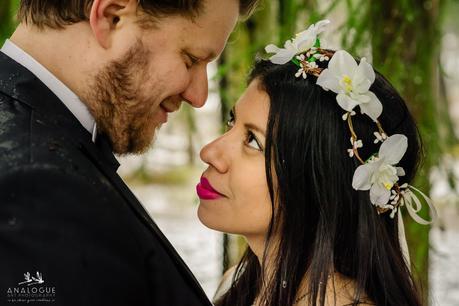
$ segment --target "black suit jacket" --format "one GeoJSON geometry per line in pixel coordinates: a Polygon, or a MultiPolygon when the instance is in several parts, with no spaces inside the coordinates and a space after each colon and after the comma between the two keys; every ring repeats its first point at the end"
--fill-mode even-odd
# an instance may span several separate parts
{"type": "Polygon", "coordinates": [[[28,70],[0,52],[0,305],[16,305],[30,301],[27,305],[110,306],[122,305],[127,306],[155,305],[160,306],[194,306],[211,305],[200,286],[187,267],[147,213],[116,172],[119,165],[111,152],[108,142],[101,136],[95,145],[91,140],[91,136],[58,98],[38,79],[28,70]]]}

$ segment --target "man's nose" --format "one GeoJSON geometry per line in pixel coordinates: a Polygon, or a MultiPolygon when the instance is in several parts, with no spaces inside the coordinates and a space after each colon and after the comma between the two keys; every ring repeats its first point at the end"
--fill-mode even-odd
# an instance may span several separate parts
{"type": "Polygon", "coordinates": [[[202,107],[205,103],[207,99],[208,95],[208,82],[206,66],[197,68],[196,72],[191,76],[191,80],[188,86],[185,90],[181,95],[182,99],[188,103],[192,106],[196,108],[202,107]]]}

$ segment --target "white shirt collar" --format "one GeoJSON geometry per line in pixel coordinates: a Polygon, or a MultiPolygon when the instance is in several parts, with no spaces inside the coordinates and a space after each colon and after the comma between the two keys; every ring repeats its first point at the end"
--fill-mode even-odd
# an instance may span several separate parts
{"type": "Polygon", "coordinates": [[[86,106],[78,97],[78,96],[48,70],[31,56],[11,41],[7,39],[0,51],[8,56],[29,70],[49,88],[63,103],[73,114],[83,126],[92,136],[93,143],[94,142],[97,134],[97,127],[94,119],[86,106]]]}

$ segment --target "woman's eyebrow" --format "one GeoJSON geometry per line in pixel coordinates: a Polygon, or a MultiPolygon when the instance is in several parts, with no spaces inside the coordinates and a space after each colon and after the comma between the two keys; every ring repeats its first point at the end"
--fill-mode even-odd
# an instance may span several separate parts
{"type": "Polygon", "coordinates": [[[258,132],[264,136],[265,136],[265,131],[263,129],[252,123],[245,123],[244,125],[247,129],[252,130],[254,130],[258,132]]]}
{"type": "MultiPolygon", "coordinates": [[[[265,131],[261,128],[259,127],[255,124],[248,122],[250,123],[245,123],[244,126],[246,129],[253,130],[258,132],[264,136],[265,136],[265,131]]],[[[230,112],[232,113],[235,121],[236,121],[237,116],[236,111],[236,106],[237,105],[233,106],[230,112]]]]}

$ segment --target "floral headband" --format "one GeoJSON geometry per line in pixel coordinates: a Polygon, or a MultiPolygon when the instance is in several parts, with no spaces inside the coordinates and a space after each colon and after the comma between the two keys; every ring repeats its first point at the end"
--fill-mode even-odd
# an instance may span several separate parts
{"type": "Polygon", "coordinates": [[[294,77],[306,79],[308,74],[317,77],[316,84],[328,92],[330,90],[337,94],[336,99],[338,104],[345,112],[341,119],[347,121],[351,136],[350,141],[352,147],[348,151],[349,157],[357,159],[361,164],[355,171],[352,182],[352,186],[355,190],[370,191],[370,201],[376,208],[379,214],[391,211],[390,217],[393,218],[400,206],[406,206],[409,214],[417,222],[421,224],[431,224],[437,217],[437,212],[432,202],[426,195],[416,188],[406,183],[399,186],[398,182],[400,177],[405,175],[405,170],[397,165],[405,154],[408,146],[408,140],[406,136],[401,134],[387,135],[378,119],[384,109],[376,94],[369,90],[375,79],[375,73],[371,65],[363,57],[359,64],[348,52],[341,50],[334,52],[321,48],[319,34],[323,32],[329,24],[330,20],[323,20],[312,25],[306,30],[297,34],[295,38],[286,41],[283,49],[271,44],[265,48],[267,53],[275,53],[268,59],[275,64],[284,64],[291,61],[299,67],[294,77]],[[374,143],[381,143],[379,151],[366,160],[361,159],[358,150],[364,145],[353,128],[352,116],[356,115],[355,109],[358,105],[361,113],[371,118],[375,123],[377,129],[374,133],[375,138],[374,143]],[[431,213],[431,221],[424,220],[418,214],[422,207],[418,194],[422,197],[428,205],[431,213]],[[318,62],[328,61],[328,68],[319,68],[318,62]]]}

